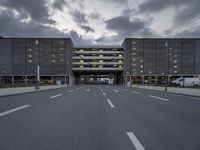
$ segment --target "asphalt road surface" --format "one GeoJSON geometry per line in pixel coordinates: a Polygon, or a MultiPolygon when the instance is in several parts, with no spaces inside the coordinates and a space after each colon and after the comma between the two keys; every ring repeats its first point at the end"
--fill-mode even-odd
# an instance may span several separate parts
{"type": "Polygon", "coordinates": [[[200,150],[200,98],[186,96],[167,93],[130,88],[123,86],[95,85],[79,85],[65,88],[11,96],[4,97],[0,97],[0,150],[200,150]]]}

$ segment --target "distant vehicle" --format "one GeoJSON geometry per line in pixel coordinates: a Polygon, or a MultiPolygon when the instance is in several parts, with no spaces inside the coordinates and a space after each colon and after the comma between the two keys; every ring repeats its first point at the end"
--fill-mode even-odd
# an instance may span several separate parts
{"type": "Polygon", "coordinates": [[[177,79],[172,81],[172,84],[176,84],[175,85],[183,87],[183,86],[190,87],[200,87],[200,79],[198,78],[194,78],[184,77],[180,78],[182,77],[178,78],[177,79]]]}

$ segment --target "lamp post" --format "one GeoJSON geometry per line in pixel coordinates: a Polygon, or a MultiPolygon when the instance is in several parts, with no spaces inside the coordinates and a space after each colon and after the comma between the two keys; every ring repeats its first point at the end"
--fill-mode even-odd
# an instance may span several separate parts
{"type": "Polygon", "coordinates": [[[40,81],[40,72],[39,59],[39,49],[38,45],[39,43],[37,39],[35,42],[36,46],[37,44],[37,49],[36,56],[37,62],[36,75],[36,84],[35,88],[36,90],[40,89],[39,85],[40,81]]]}
{"type": "Polygon", "coordinates": [[[168,43],[166,40],[165,45],[165,56],[166,54],[165,58],[166,56],[165,65],[165,92],[167,92],[168,82],[168,43]]]}

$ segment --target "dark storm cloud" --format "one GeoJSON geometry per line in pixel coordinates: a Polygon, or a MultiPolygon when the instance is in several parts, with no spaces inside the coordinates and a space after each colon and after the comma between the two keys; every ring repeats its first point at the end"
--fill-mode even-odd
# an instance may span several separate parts
{"type": "Polygon", "coordinates": [[[48,11],[48,7],[45,0],[1,0],[1,1],[0,5],[7,8],[8,9],[17,11],[21,16],[21,17],[25,17],[25,15],[23,14],[26,14],[26,18],[28,16],[30,16],[32,20],[43,23],[52,24],[56,23],[55,22],[54,20],[50,19],[50,15],[48,11]],[[23,15],[23,16],[21,15],[22,13],[23,15]]]}
{"type": "Polygon", "coordinates": [[[78,34],[75,30],[71,30],[73,31],[70,31],[68,35],[69,35],[69,37],[73,40],[74,44],[82,45],[91,44],[92,44],[91,40],[87,39],[86,39],[82,36],[78,34]]]}
{"type": "Polygon", "coordinates": [[[200,10],[199,8],[200,4],[200,0],[146,0],[146,1],[138,6],[139,13],[156,13],[160,11],[162,11],[168,8],[176,8],[175,13],[174,19],[173,20],[174,24],[177,24],[178,26],[183,23],[189,22],[190,21],[196,17],[200,15],[200,10]],[[177,8],[181,8],[182,9],[177,9],[177,8]]]}
{"type": "Polygon", "coordinates": [[[58,38],[62,37],[64,38],[68,37],[72,38],[74,43],[91,43],[90,41],[85,39],[81,36],[75,31],[70,31],[67,33],[62,32],[58,30],[55,28],[38,24],[34,22],[27,22],[29,23],[22,22],[21,23],[20,18],[16,17],[12,12],[13,11],[5,10],[0,12],[0,35],[2,35],[4,37],[37,37],[35,38],[42,37],[53,37],[51,38],[60,37],[58,38]]]}
{"type": "Polygon", "coordinates": [[[30,22],[26,23],[25,22],[21,22],[19,17],[15,17],[15,16],[11,11],[7,10],[3,11],[1,11],[0,16],[0,35],[8,37],[8,36],[15,37],[64,37],[64,33],[61,32],[54,28],[45,26],[34,22],[30,22]]]}
{"type": "Polygon", "coordinates": [[[76,10],[71,10],[73,11],[70,11],[71,16],[76,23],[82,25],[80,24],[84,24],[88,23],[87,15],[84,13],[80,11],[76,10]]]}
{"type": "Polygon", "coordinates": [[[85,30],[86,33],[91,32],[95,32],[95,30],[89,26],[83,25],[79,26],[84,30],[85,30]]]}
{"type": "Polygon", "coordinates": [[[54,0],[53,4],[53,8],[63,11],[65,6],[69,4],[64,0],[54,0]]]}
{"type": "Polygon", "coordinates": [[[113,18],[112,18],[108,20],[105,21],[107,29],[112,30],[118,33],[119,34],[123,35],[130,36],[134,33],[136,33],[140,31],[140,30],[145,28],[144,22],[138,19],[133,20],[135,21],[130,21],[129,17],[125,16],[121,16],[113,18]]]}

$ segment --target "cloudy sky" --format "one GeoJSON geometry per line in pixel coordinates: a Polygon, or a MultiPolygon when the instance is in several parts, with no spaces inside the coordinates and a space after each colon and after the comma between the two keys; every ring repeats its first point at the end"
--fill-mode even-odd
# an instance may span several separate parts
{"type": "Polygon", "coordinates": [[[6,37],[70,37],[75,44],[121,44],[124,37],[200,37],[200,0],[0,0],[0,35],[6,37]]]}

